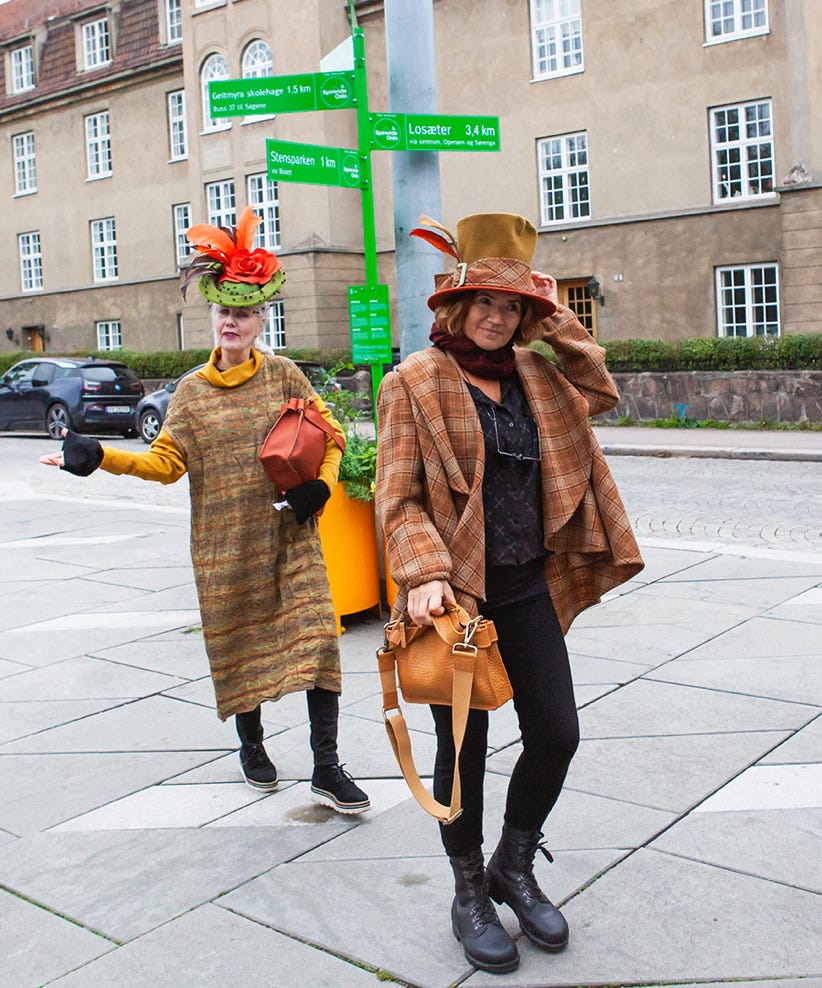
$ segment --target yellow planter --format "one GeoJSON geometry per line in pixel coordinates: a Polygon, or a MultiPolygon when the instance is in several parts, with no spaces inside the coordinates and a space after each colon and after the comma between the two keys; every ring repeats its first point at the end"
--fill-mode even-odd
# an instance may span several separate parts
{"type": "Polygon", "coordinates": [[[331,595],[339,632],[343,631],[340,616],[355,613],[381,605],[375,516],[373,503],[356,501],[346,496],[343,483],[337,485],[319,520],[319,533],[328,573],[331,595]]]}

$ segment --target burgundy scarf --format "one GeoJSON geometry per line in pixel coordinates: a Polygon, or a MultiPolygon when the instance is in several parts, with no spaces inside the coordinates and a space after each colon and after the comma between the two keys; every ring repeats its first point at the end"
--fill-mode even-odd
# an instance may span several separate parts
{"type": "Polygon", "coordinates": [[[496,380],[500,380],[511,376],[515,369],[514,345],[510,342],[497,350],[485,350],[463,335],[452,335],[434,323],[429,337],[435,347],[452,354],[462,368],[477,377],[496,380]]]}

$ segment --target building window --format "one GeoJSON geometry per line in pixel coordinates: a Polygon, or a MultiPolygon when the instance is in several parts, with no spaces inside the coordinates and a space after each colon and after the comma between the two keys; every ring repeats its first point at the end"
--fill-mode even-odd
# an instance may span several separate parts
{"type": "Polygon", "coordinates": [[[262,247],[272,252],[280,248],[280,233],[278,188],[276,182],[270,181],[265,173],[261,173],[248,176],[248,203],[253,207],[255,214],[261,217],[262,221],[255,231],[253,247],[258,248],[262,247]]]}
{"type": "Polygon", "coordinates": [[[209,91],[209,82],[229,79],[228,65],[226,60],[221,54],[212,54],[204,62],[201,73],[203,128],[204,132],[211,132],[228,129],[230,125],[230,121],[224,118],[212,118],[210,114],[209,91]]]}
{"type": "Polygon", "coordinates": [[[232,179],[206,184],[207,208],[207,221],[210,225],[232,227],[236,225],[236,211],[234,183],[232,179]]]}
{"type": "Polygon", "coordinates": [[[180,43],[182,40],[182,0],[165,0],[166,35],[168,44],[180,43]]]}
{"type": "Polygon", "coordinates": [[[31,194],[37,191],[37,184],[35,150],[35,144],[33,131],[22,134],[14,135],[12,139],[15,176],[15,195],[31,194]]]}
{"type": "Polygon", "coordinates": [[[178,268],[183,266],[188,258],[189,246],[186,236],[186,231],[191,225],[191,208],[190,203],[173,205],[173,221],[176,261],[178,268]]]}
{"type": "Polygon", "coordinates": [[[170,151],[171,160],[179,160],[187,158],[188,154],[187,143],[187,122],[185,98],[185,94],[183,90],[168,93],[167,99],[170,151]]]}
{"type": "Polygon", "coordinates": [[[533,73],[535,79],[551,78],[583,71],[581,0],[530,0],[533,73]]]}
{"type": "Polygon", "coordinates": [[[269,304],[266,313],[265,325],[261,335],[263,342],[275,350],[286,348],[283,302],[279,300],[269,304]]]}
{"type": "Polygon", "coordinates": [[[41,245],[39,230],[18,235],[19,252],[21,271],[21,284],[23,293],[41,290],[43,286],[41,245]]]}
{"type": "Polygon", "coordinates": [[[724,337],[740,337],[760,335],[780,335],[778,285],[778,266],[773,264],[718,268],[716,274],[717,309],[718,319],[718,335],[724,337]]]}
{"type": "Polygon", "coordinates": [[[83,63],[85,69],[92,69],[111,63],[111,45],[108,18],[103,17],[82,25],[83,63]]]}
{"type": "Polygon", "coordinates": [[[91,221],[91,232],[94,282],[114,280],[118,277],[117,246],[116,239],[115,219],[112,217],[91,221]]]}
{"type": "Polygon", "coordinates": [[[11,70],[12,92],[17,94],[31,89],[35,87],[34,72],[33,45],[29,44],[24,46],[13,49],[10,54],[11,60],[11,70]]]}
{"type": "Polygon", "coordinates": [[[767,0],[705,0],[706,43],[724,42],[769,33],[767,0]]]}
{"type": "Polygon", "coordinates": [[[773,194],[773,174],[774,170],[771,102],[767,100],[711,110],[711,135],[713,166],[713,202],[720,202],[730,199],[746,199],[773,194]]]}
{"type": "Polygon", "coordinates": [[[101,351],[106,351],[120,349],[122,345],[121,322],[118,320],[96,321],[97,349],[101,351]]]}
{"type": "Polygon", "coordinates": [[[544,225],[590,218],[590,203],[587,146],[587,135],[582,133],[557,137],[537,141],[541,205],[541,222],[544,225]]]}
{"type": "Polygon", "coordinates": [[[88,179],[94,179],[111,176],[112,172],[110,131],[110,119],[109,110],[84,117],[87,155],[87,171],[88,179]]]}

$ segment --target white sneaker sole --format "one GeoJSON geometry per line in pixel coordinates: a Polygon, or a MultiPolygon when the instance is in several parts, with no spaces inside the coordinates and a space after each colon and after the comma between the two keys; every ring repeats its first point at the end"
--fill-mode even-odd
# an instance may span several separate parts
{"type": "Polygon", "coordinates": [[[321,790],[317,790],[312,787],[311,790],[313,801],[318,804],[327,806],[344,815],[351,815],[360,813],[370,809],[371,805],[370,800],[354,804],[341,804],[335,800],[332,795],[321,790]]]}
{"type": "Polygon", "coordinates": [[[279,785],[279,780],[277,780],[272,783],[258,783],[250,780],[244,776],[244,780],[247,786],[257,791],[268,792],[272,792],[277,790],[279,785]]]}

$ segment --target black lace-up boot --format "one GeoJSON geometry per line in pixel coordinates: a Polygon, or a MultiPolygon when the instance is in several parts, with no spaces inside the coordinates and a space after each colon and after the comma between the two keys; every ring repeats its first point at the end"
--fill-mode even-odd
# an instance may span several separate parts
{"type": "Polygon", "coordinates": [[[241,767],[246,783],[254,789],[270,792],[276,790],[278,785],[278,777],[276,768],[270,760],[263,746],[264,733],[261,721],[261,711],[259,706],[253,710],[245,713],[237,714],[235,718],[238,735],[241,741],[240,758],[241,767]]]}
{"type": "Polygon", "coordinates": [[[452,929],[457,940],[461,942],[467,960],[478,969],[493,973],[505,973],[515,970],[519,964],[519,955],[515,944],[500,922],[495,908],[488,895],[488,883],[481,849],[478,848],[464,855],[448,857],[454,874],[456,894],[452,906],[452,929]]]}
{"type": "Polygon", "coordinates": [[[523,831],[514,829],[504,824],[500,843],[488,863],[489,893],[496,903],[506,903],[515,913],[523,932],[530,940],[543,949],[554,952],[560,951],[567,945],[569,936],[568,925],[561,913],[548,899],[540,889],[533,872],[533,862],[538,847],[551,862],[551,854],[540,844],[543,834],[538,831],[523,831]]]}

